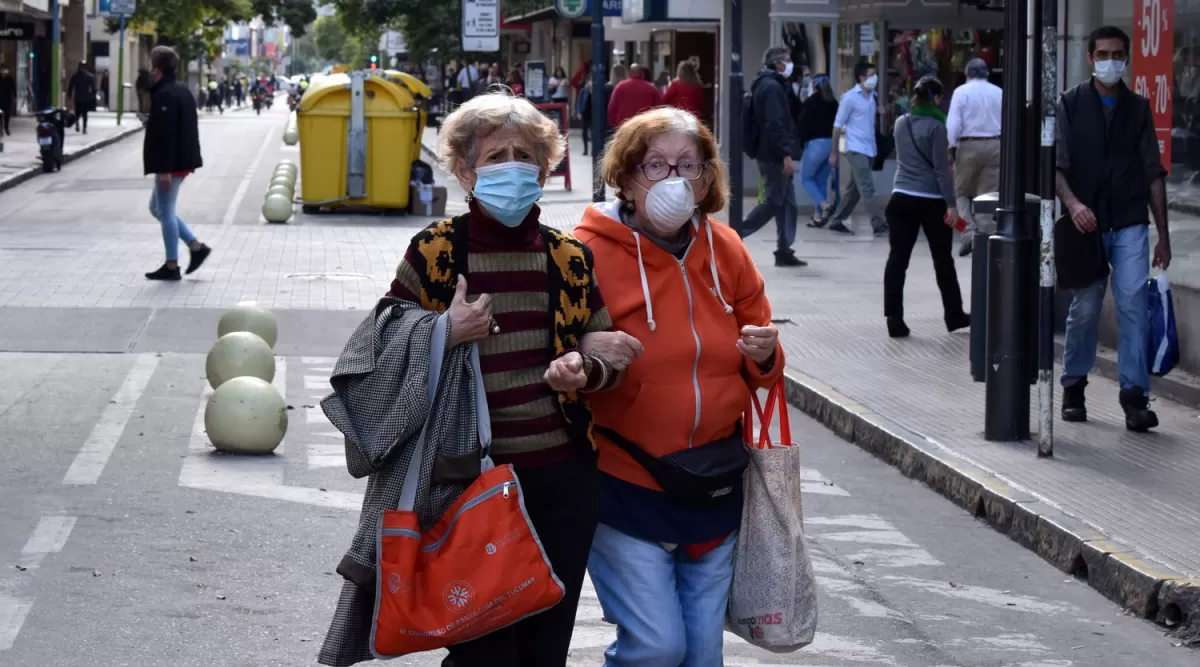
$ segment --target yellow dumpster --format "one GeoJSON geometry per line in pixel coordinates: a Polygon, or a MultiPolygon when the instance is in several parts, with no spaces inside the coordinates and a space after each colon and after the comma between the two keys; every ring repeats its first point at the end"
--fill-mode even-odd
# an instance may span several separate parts
{"type": "Polygon", "coordinates": [[[297,114],[300,137],[303,208],[307,213],[323,207],[355,205],[389,209],[405,209],[409,204],[411,164],[419,155],[419,142],[424,114],[412,92],[382,77],[363,72],[327,76],[311,85],[302,99],[297,114]]]}

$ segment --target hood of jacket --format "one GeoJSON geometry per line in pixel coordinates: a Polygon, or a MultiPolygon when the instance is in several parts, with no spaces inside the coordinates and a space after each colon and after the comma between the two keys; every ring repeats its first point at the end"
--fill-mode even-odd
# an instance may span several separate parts
{"type": "MultiPolygon", "coordinates": [[[[691,221],[692,241],[681,259],[658,246],[654,241],[621,221],[618,201],[589,206],[574,233],[593,253],[596,279],[616,329],[640,340],[646,352],[632,363],[618,387],[589,397],[596,425],[614,430],[658,457],[732,434],[750,400],[750,386],[765,386],[776,379],[783,366],[782,350],[777,351],[777,362],[767,375],[741,355],[736,345],[742,325],[768,325],[771,316],[761,277],[736,231],[699,214],[691,221]]],[[[600,467],[610,475],[655,490],[660,488],[646,471],[598,432],[600,467]]]]}
{"type": "Polygon", "coordinates": [[[773,68],[764,66],[756,75],[752,85],[751,89],[761,81],[766,80],[774,82],[785,88],[787,87],[786,80],[778,71],[773,68]]]}

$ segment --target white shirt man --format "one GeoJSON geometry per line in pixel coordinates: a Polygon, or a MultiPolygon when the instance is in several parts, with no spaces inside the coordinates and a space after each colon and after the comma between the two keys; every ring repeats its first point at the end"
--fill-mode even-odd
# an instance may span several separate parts
{"type": "Polygon", "coordinates": [[[972,199],[981,194],[998,191],[999,181],[1001,119],[1003,90],[987,81],[988,67],[982,59],[972,59],[967,66],[968,81],[954,90],[947,119],[947,133],[955,176],[955,186],[958,210],[968,224],[959,252],[961,257],[971,253],[974,235],[977,230],[988,234],[995,230],[992,220],[976,220],[970,212],[972,199]]]}

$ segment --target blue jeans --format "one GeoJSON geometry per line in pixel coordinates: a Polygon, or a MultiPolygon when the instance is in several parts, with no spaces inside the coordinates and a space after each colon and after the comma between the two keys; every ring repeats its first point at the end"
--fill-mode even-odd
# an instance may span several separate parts
{"type": "MultiPolygon", "coordinates": [[[[1111,280],[1118,321],[1118,365],[1119,385],[1122,390],[1134,388],[1149,390],[1149,374],[1147,362],[1149,254],[1147,225],[1137,225],[1114,231],[1102,232],[1102,244],[1111,268],[1111,280]]],[[[1107,282],[1102,280],[1086,288],[1071,291],[1073,297],[1068,316],[1063,371],[1061,380],[1063,387],[1070,387],[1086,377],[1093,367],[1097,353],[1100,318],[1107,282]]]]}
{"type": "Polygon", "coordinates": [[[796,195],[793,185],[793,175],[784,175],[783,170],[783,162],[770,162],[758,160],[757,164],[765,183],[764,187],[765,201],[754,208],[743,220],[741,235],[744,239],[760,229],[773,217],[777,220],[777,252],[782,253],[789,253],[796,237],[797,215],[796,195]]]}
{"type": "Polygon", "coordinates": [[[800,167],[800,179],[802,185],[818,207],[827,203],[831,167],[829,163],[832,147],[832,138],[819,138],[810,140],[804,147],[800,167]]]}
{"type": "Polygon", "coordinates": [[[722,663],[724,621],[733,571],[733,555],[736,535],[732,535],[720,546],[696,560],[689,558],[681,547],[669,552],[662,545],[634,538],[600,523],[593,540],[588,568],[606,619],[617,625],[617,639],[606,651],[605,667],[719,667],[722,663]]]}
{"type": "Polygon", "coordinates": [[[190,245],[196,238],[184,222],[176,213],[176,206],[180,187],[186,178],[172,176],[169,187],[163,188],[155,176],[154,181],[154,187],[149,205],[150,211],[153,217],[160,221],[165,248],[167,261],[178,261],[178,246],[180,240],[190,245]]]}

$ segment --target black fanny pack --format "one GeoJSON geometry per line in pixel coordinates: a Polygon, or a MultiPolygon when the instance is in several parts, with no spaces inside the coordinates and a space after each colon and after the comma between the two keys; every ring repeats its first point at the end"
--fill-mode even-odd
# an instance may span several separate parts
{"type": "Polygon", "coordinates": [[[743,474],[749,463],[740,425],[733,435],[661,457],[654,457],[636,444],[609,429],[601,428],[596,429],[626,452],[647,471],[673,500],[690,505],[713,505],[732,495],[742,484],[743,474]]]}

